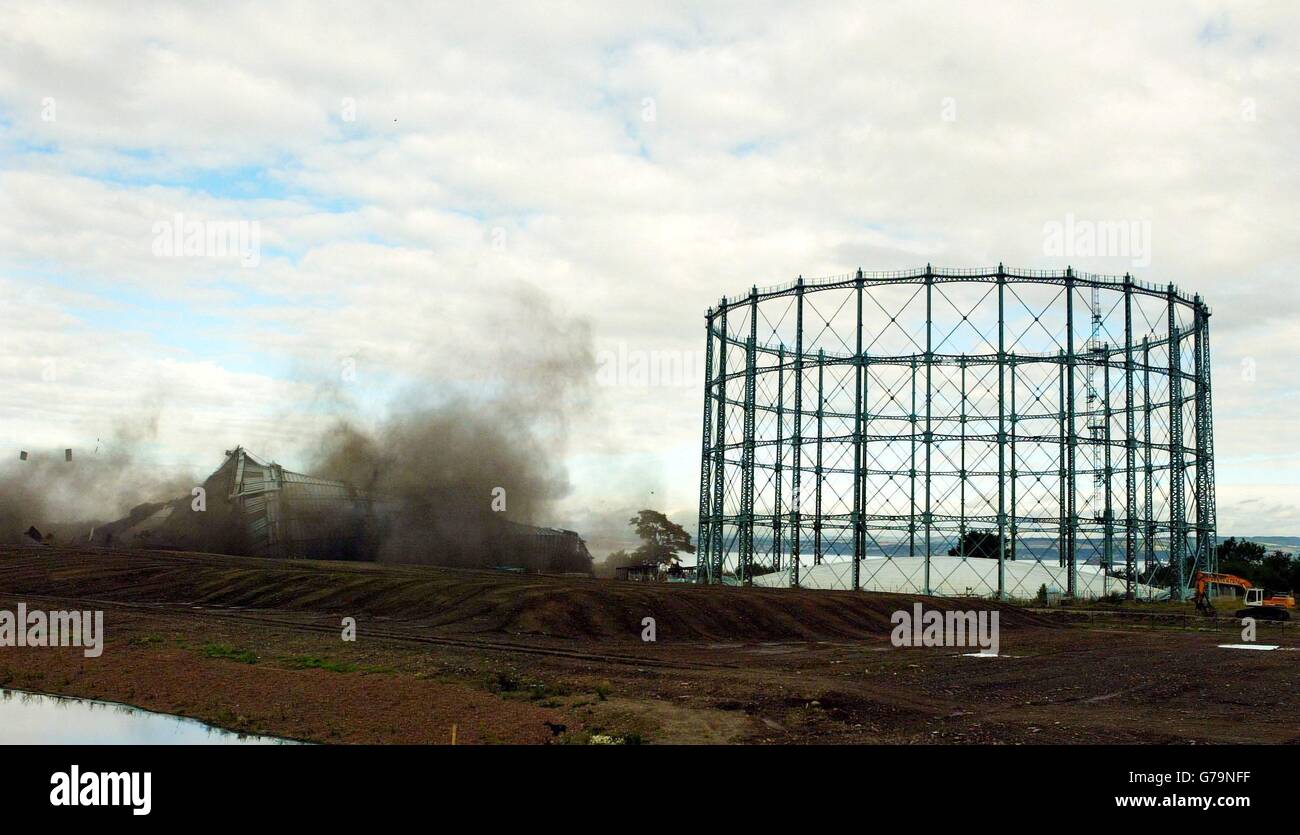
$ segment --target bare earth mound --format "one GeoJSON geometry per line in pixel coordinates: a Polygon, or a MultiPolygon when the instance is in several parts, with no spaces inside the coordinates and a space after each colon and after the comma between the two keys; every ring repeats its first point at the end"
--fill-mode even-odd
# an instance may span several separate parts
{"type": "Polygon", "coordinates": [[[982,600],[933,599],[891,594],[670,586],[376,564],[291,562],[200,554],[31,547],[0,550],[0,608],[103,609],[105,642],[102,657],[86,658],[78,648],[0,648],[0,688],[94,698],[192,717],[236,731],[326,742],[450,742],[580,742],[601,738],[651,742],[1040,743],[1298,742],[1295,718],[1300,709],[1300,637],[1290,628],[1262,625],[1260,640],[1279,645],[1278,651],[1244,653],[1220,647],[1241,640],[1236,620],[1136,617],[1064,622],[982,600]],[[979,657],[954,647],[892,646],[890,615],[919,601],[935,608],[997,608],[1002,612],[1000,655],[979,657]],[[641,642],[641,618],[656,617],[658,642],[641,642]],[[357,641],[341,640],[340,619],[357,617],[357,641]]]}
{"type": "Polygon", "coordinates": [[[579,578],[514,575],[494,572],[348,562],[292,561],[203,554],[51,548],[11,548],[0,550],[0,589],[13,594],[45,595],[131,604],[160,604],[323,613],[414,622],[438,628],[439,632],[525,634],[581,639],[639,640],[643,618],[654,617],[658,641],[705,640],[749,641],[853,639],[888,635],[892,613],[922,600],[928,609],[998,609],[1002,629],[1051,626],[1047,619],[999,602],[898,594],[646,584],[579,578]]]}

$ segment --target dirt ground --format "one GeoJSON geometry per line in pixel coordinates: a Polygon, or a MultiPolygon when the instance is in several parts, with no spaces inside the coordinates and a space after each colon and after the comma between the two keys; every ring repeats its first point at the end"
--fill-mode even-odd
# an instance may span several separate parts
{"type": "Polygon", "coordinates": [[[1220,649],[1241,639],[1238,621],[1135,612],[1042,613],[995,603],[886,594],[668,586],[373,564],[293,562],[194,554],[28,547],[0,549],[0,609],[103,609],[106,637],[103,656],[86,659],[78,648],[0,647],[0,687],[102,699],[192,717],[238,731],[320,742],[448,744],[455,728],[457,743],[1129,743],[1300,742],[1300,629],[1264,623],[1258,639],[1284,647],[1272,652],[1220,649]],[[998,609],[1001,629],[1001,657],[969,657],[964,649],[891,646],[890,614],[919,600],[928,608],[998,609]],[[356,641],[342,641],[343,618],[356,618],[356,641]],[[640,640],[645,617],[655,618],[656,642],[640,640]]]}

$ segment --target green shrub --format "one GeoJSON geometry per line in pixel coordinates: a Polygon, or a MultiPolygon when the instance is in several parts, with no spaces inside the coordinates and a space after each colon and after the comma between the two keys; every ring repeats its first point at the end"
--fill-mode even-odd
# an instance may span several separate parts
{"type": "Polygon", "coordinates": [[[345,662],[329,660],[314,656],[297,656],[289,660],[290,666],[294,669],[321,669],[341,673],[350,673],[357,669],[355,665],[345,662]]]}
{"type": "Polygon", "coordinates": [[[202,648],[204,653],[207,657],[225,659],[247,664],[255,664],[258,660],[258,656],[250,650],[239,649],[228,645],[209,643],[202,648]]]}

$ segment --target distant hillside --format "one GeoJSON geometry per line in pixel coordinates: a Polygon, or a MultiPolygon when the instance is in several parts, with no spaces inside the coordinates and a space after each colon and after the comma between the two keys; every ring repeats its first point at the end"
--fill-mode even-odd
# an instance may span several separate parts
{"type": "MultiPolygon", "coordinates": [[[[1270,552],[1276,550],[1295,555],[1300,554],[1300,536],[1251,536],[1233,535],[1239,540],[1244,540],[1263,545],[1270,552]]],[[[1227,539],[1229,535],[1219,534],[1220,541],[1227,539]]]]}

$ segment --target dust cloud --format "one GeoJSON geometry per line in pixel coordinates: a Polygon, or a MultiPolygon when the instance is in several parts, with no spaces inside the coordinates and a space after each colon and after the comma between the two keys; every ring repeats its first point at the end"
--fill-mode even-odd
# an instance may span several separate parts
{"type": "Polygon", "coordinates": [[[97,522],[121,517],[140,504],[188,493],[196,481],[191,473],[166,472],[142,462],[140,451],[157,436],[157,414],[129,422],[118,421],[109,440],[92,449],[74,448],[71,462],[66,459],[64,449],[29,449],[27,461],[17,456],[0,464],[0,542],[21,541],[27,528],[34,526],[43,533],[54,532],[56,541],[83,540],[97,522]]]}
{"type": "MultiPolygon", "coordinates": [[[[571,489],[564,464],[570,415],[587,403],[596,363],[588,322],[560,313],[538,289],[520,285],[503,292],[492,314],[478,328],[492,338],[457,352],[428,352],[437,360],[416,372],[419,388],[390,402],[381,419],[362,420],[361,410],[337,384],[323,384],[309,409],[328,404],[332,417],[317,434],[282,439],[302,452],[303,465],[289,467],[315,476],[346,481],[373,503],[378,526],[367,526],[365,547],[349,550],[386,561],[454,565],[495,565],[511,541],[511,523],[551,525],[550,510],[571,489]]],[[[0,534],[7,542],[20,541],[29,526],[56,531],[56,542],[86,541],[93,525],[100,526],[94,541],[121,547],[144,545],[240,553],[244,548],[224,530],[240,526],[216,491],[209,490],[208,510],[199,516],[189,511],[192,486],[205,483],[196,472],[170,477],[140,462],[138,453],[157,437],[157,415],[116,428],[112,440],[91,455],[75,449],[73,462],[64,462],[62,450],[46,451],[0,465],[0,534]],[[148,539],[128,539],[121,533],[166,504],[171,505],[171,518],[148,539]]],[[[284,415],[283,425],[303,425],[294,415],[284,415]]]]}
{"type": "Polygon", "coordinates": [[[375,426],[362,426],[355,418],[341,417],[323,434],[313,452],[310,472],[321,477],[347,481],[374,500],[391,521],[382,529],[377,558],[382,561],[470,565],[494,564],[509,541],[509,523],[547,525],[552,507],[571,490],[563,462],[570,414],[585,405],[594,376],[595,356],[588,323],[557,313],[544,295],[532,288],[519,288],[503,302],[499,320],[489,328],[501,335],[475,359],[489,374],[488,383],[431,404],[416,396],[389,409],[390,416],[375,426]]]}

